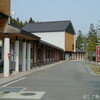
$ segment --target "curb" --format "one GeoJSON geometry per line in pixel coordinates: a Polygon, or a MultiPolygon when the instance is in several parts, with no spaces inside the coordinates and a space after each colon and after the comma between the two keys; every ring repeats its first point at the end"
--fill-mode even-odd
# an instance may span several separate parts
{"type": "Polygon", "coordinates": [[[87,68],[91,75],[95,75],[96,77],[96,73],[86,64],[85,64],[87,68]]]}
{"type": "Polygon", "coordinates": [[[85,62],[84,63],[90,74],[96,76],[100,76],[100,74],[96,74],[85,62]]]}

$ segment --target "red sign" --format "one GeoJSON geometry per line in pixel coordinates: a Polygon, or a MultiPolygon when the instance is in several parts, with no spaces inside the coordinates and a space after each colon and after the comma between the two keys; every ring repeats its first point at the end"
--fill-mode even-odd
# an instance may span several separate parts
{"type": "Polygon", "coordinates": [[[100,62],[100,46],[99,46],[97,47],[96,48],[96,52],[97,58],[97,62],[100,62]]]}

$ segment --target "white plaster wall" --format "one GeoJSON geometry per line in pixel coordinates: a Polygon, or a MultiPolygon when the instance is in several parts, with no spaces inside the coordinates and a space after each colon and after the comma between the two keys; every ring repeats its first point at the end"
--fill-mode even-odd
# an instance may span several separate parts
{"type": "Polygon", "coordinates": [[[50,43],[61,48],[65,50],[65,32],[64,31],[62,32],[45,32],[37,33],[33,33],[33,34],[38,36],[42,38],[40,39],[46,42],[50,43]]]}

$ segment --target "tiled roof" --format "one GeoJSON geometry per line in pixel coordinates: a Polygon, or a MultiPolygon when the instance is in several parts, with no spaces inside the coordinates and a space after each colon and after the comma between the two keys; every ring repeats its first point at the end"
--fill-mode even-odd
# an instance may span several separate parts
{"type": "Polygon", "coordinates": [[[34,38],[38,40],[41,38],[37,36],[32,34],[33,33],[28,32],[17,27],[16,28],[16,24],[15,26],[11,24],[6,24],[5,28],[4,33],[8,33],[12,34],[10,33],[15,34],[21,34],[34,38]]]}
{"type": "Polygon", "coordinates": [[[38,32],[50,32],[63,31],[68,31],[66,30],[71,31],[72,34],[76,34],[75,33],[74,29],[70,20],[66,20],[68,21],[58,21],[46,22],[32,23],[26,24],[22,29],[33,33],[38,32]],[[70,30],[70,28],[71,28],[71,29],[70,30]]]}

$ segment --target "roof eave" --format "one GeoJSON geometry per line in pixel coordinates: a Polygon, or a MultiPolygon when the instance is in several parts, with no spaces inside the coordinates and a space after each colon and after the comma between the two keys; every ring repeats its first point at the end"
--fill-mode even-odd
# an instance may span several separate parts
{"type": "Polygon", "coordinates": [[[5,33],[10,33],[15,34],[13,33],[17,34],[15,33],[20,34],[22,34],[28,36],[32,38],[34,38],[38,40],[41,38],[37,36],[32,34],[29,32],[22,30],[19,29],[10,25],[6,24],[6,26],[4,32],[5,33]]]}
{"type": "Polygon", "coordinates": [[[30,37],[35,38],[38,40],[42,39],[41,38],[33,34],[32,34],[29,32],[22,30],[21,29],[20,34],[26,35],[30,37]]]}
{"type": "Polygon", "coordinates": [[[5,17],[9,17],[9,16],[0,11],[0,15],[4,16],[5,17]]]}
{"type": "Polygon", "coordinates": [[[38,33],[49,32],[65,32],[65,30],[52,30],[50,31],[31,31],[31,33],[38,33]]]}

